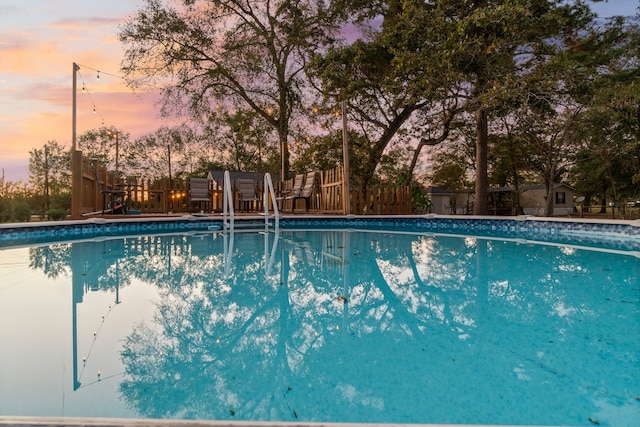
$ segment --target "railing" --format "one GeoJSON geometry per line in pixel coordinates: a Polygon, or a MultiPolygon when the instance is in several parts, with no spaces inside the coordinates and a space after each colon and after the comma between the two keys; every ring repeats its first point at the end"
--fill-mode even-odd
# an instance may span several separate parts
{"type": "Polygon", "coordinates": [[[278,232],[279,228],[279,215],[277,201],[276,196],[271,177],[269,172],[264,175],[264,191],[263,198],[265,213],[265,232],[268,228],[269,212],[269,207],[270,201],[273,208],[274,214],[275,227],[275,231],[278,232]]]}
{"type": "Polygon", "coordinates": [[[232,187],[229,172],[225,171],[224,175],[223,192],[223,225],[225,230],[230,229],[232,232],[234,229],[234,217],[233,196],[232,187]],[[230,215],[230,223],[227,223],[227,215],[228,211],[230,215]]]}
{"type": "MultiPolygon", "coordinates": [[[[113,173],[109,172],[105,167],[79,154],[77,157],[80,164],[80,184],[73,190],[72,203],[77,216],[100,213],[107,207],[103,205],[102,191],[121,190],[125,195],[125,205],[129,213],[152,214],[161,214],[187,212],[191,211],[188,186],[188,181],[164,178],[154,179],[147,179],[139,177],[127,177],[118,181],[113,173]]],[[[407,187],[380,186],[367,188],[366,194],[356,185],[352,184],[349,196],[350,212],[356,214],[399,215],[412,213],[411,190],[407,187]]],[[[345,211],[343,194],[344,190],[342,168],[338,167],[334,169],[319,171],[319,183],[308,200],[292,200],[292,211],[300,211],[304,206],[313,212],[332,213],[340,214],[345,211]]],[[[263,193],[264,197],[256,204],[255,209],[265,209],[265,220],[268,224],[269,213],[272,209],[275,215],[275,226],[279,225],[278,203],[282,200],[275,196],[292,187],[293,179],[282,182],[273,182],[265,173],[264,180],[258,180],[258,191],[263,193]]],[[[231,216],[228,225],[233,225],[234,218],[233,183],[227,170],[222,175],[222,185],[216,185],[212,194],[212,211],[222,211],[231,216]]]]}
{"type": "MultiPolygon", "coordinates": [[[[359,186],[352,183],[349,196],[350,212],[354,214],[363,215],[406,215],[412,213],[412,202],[411,191],[408,186],[368,186],[365,193],[359,186]]],[[[334,169],[321,171],[321,176],[319,192],[319,210],[325,213],[344,213],[344,200],[342,196],[344,190],[342,166],[334,169]]]]}

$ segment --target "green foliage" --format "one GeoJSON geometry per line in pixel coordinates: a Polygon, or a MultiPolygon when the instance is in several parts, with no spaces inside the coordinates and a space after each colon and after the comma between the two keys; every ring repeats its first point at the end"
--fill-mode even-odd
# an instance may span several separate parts
{"type": "Polygon", "coordinates": [[[31,209],[29,205],[26,201],[16,200],[18,201],[13,201],[10,205],[10,213],[9,222],[29,222],[31,214],[31,209]]]}
{"type": "Polygon", "coordinates": [[[32,207],[34,211],[43,214],[49,209],[52,199],[66,193],[69,194],[71,185],[71,156],[69,151],[55,141],[49,141],[40,149],[33,149],[30,151],[29,172],[29,179],[34,195],[31,199],[32,207]]]}
{"type": "Polygon", "coordinates": [[[410,185],[412,195],[413,209],[415,214],[424,214],[429,212],[432,204],[431,199],[428,197],[427,188],[421,184],[413,180],[410,185]]]}
{"type": "Polygon", "coordinates": [[[226,163],[226,169],[249,171],[269,172],[273,175],[280,172],[278,139],[274,134],[273,129],[263,121],[259,114],[252,110],[237,110],[232,112],[222,111],[210,116],[205,132],[211,139],[216,141],[215,151],[225,153],[225,157],[217,156],[215,160],[226,163]]]}
{"type": "Polygon", "coordinates": [[[49,220],[56,221],[62,219],[66,216],[66,214],[65,210],[58,208],[52,208],[47,211],[47,216],[49,220]]]}
{"type": "Polygon", "coordinates": [[[277,135],[278,147],[283,149],[286,173],[288,166],[287,142],[293,117],[299,115],[303,106],[301,102],[309,85],[302,72],[308,56],[329,42],[342,23],[321,2],[278,0],[267,2],[252,2],[249,8],[245,0],[225,0],[213,2],[191,2],[187,5],[177,0],[162,2],[148,0],[120,29],[119,36],[125,47],[123,70],[129,84],[133,87],[156,85],[163,90],[163,113],[187,113],[197,124],[207,120],[211,116],[228,110],[245,109],[252,110],[277,135]]]}
{"type": "Polygon", "coordinates": [[[429,151],[431,168],[426,175],[427,180],[432,186],[450,190],[465,189],[472,188],[473,181],[469,178],[473,176],[473,167],[475,156],[475,147],[473,139],[462,136],[454,142],[445,144],[439,147],[434,147],[429,151]]]}
{"type": "MultiPolygon", "coordinates": [[[[301,141],[296,161],[292,164],[292,169],[299,173],[312,170],[327,170],[343,165],[343,141],[342,130],[337,130],[322,136],[313,137],[301,141]]],[[[350,173],[351,181],[355,184],[360,184],[362,181],[362,177],[367,154],[366,152],[367,146],[362,136],[350,131],[349,136],[349,153],[350,173]]]]}
{"type": "Polygon", "coordinates": [[[2,197],[0,197],[0,222],[9,222],[10,220],[11,215],[10,204],[10,200],[6,198],[2,197]]]}
{"type": "Polygon", "coordinates": [[[429,197],[427,188],[421,183],[415,180],[409,180],[409,170],[405,169],[398,172],[395,179],[391,184],[398,186],[409,186],[411,190],[413,206],[413,213],[418,214],[424,214],[429,212],[432,203],[429,197]]]}
{"type": "MultiPolygon", "coordinates": [[[[342,117],[334,108],[346,100],[351,174],[355,186],[397,181],[410,164],[408,177],[425,165],[417,165],[422,147],[439,145],[443,149],[428,154],[430,184],[451,189],[460,188],[516,185],[568,178],[579,192],[616,200],[637,196],[640,189],[639,117],[640,93],[640,32],[636,23],[623,20],[595,21],[585,1],[530,0],[468,1],[314,1],[254,3],[250,14],[241,0],[149,1],[124,24],[119,35],[126,48],[123,70],[131,86],[158,85],[164,92],[162,114],[188,114],[193,124],[162,129],[131,142],[128,133],[115,128],[102,128],[81,134],[77,141],[85,156],[102,160],[112,171],[115,167],[115,148],[119,147],[119,169],[127,175],[152,179],[203,176],[213,168],[280,172],[282,155],[287,166],[291,149],[293,170],[329,169],[342,164],[342,117]],[[352,41],[334,39],[338,29],[353,21],[365,27],[352,41]]],[[[13,219],[9,205],[23,199],[39,214],[70,207],[70,154],[55,141],[48,141],[42,148],[31,151],[29,191],[1,180],[0,201],[0,219],[13,219]]]]}

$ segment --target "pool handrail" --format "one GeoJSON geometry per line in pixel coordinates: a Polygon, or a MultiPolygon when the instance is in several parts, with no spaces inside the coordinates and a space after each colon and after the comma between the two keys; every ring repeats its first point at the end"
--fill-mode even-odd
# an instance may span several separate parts
{"type": "Polygon", "coordinates": [[[232,232],[234,228],[234,215],[233,198],[232,189],[229,171],[227,169],[224,173],[223,188],[223,224],[224,230],[230,229],[232,232]],[[227,223],[227,214],[229,211],[230,221],[231,222],[227,223]]]}
{"type": "Polygon", "coordinates": [[[269,222],[269,202],[270,200],[273,207],[274,217],[274,225],[276,233],[279,229],[279,214],[276,195],[274,189],[270,173],[266,172],[264,176],[264,194],[263,198],[264,204],[265,226],[265,230],[269,229],[268,228],[269,222]],[[269,197],[271,198],[269,201],[269,197]]]}

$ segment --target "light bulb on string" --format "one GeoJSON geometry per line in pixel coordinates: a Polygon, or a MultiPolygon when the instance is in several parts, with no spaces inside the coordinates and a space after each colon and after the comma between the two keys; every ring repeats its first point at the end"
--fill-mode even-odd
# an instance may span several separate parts
{"type": "Polygon", "coordinates": [[[100,72],[98,69],[97,74],[97,80],[101,79],[100,78],[100,72]]]}

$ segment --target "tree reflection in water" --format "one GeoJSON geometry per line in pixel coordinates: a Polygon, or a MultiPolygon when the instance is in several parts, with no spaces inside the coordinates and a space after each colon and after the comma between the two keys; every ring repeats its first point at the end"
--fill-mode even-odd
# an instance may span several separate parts
{"type": "MultiPolygon", "coordinates": [[[[621,390],[639,390],[637,375],[620,376],[620,372],[637,372],[638,346],[631,338],[640,326],[637,302],[625,305],[638,285],[639,259],[630,256],[488,239],[353,231],[281,231],[278,237],[277,256],[267,275],[263,233],[235,233],[231,272],[225,272],[223,237],[213,234],[130,238],[83,245],[84,261],[72,270],[89,266],[97,271],[89,280],[103,288],[115,285],[114,267],[116,258],[121,272],[116,286],[127,286],[133,278],[155,284],[161,293],[153,323],[136,325],[124,343],[120,354],[127,374],[118,389],[130,407],[142,417],[160,418],[449,423],[573,424],[584,420],[602,401],[615,405],[633,399],[621,390]],[[558,406],[577,396],[577,400],[558,410],[549,410],[550,402],[558,406]],[[616,360],[617,365],[601,362],[608,357],[616,360]]],[[[47,265],[53,273],[61,268],[50,264],[55,247],[34,249],[33,265],[47,265]]]]}

